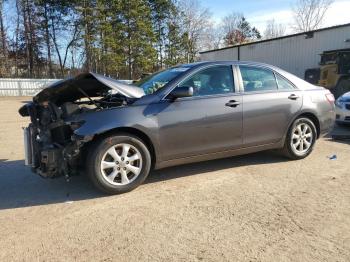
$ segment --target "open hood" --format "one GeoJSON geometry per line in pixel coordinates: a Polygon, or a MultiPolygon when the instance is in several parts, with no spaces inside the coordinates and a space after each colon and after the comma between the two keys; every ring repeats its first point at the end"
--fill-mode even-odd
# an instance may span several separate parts
{"type": "Polygon", "coordinates": [[[47,87],[34,96],[33,101],[39,102],[50,101],[58,105],[60,105],[66,102],[72,102],[78,99],[85,97],[84,93],[92,97],[100,96],[110,90],[114,93],[118,93],[126,97],[131,98],[139,98],[145,95],[145,94],[142,88],[136,86],[125,84],[120,81],[114,79],[90,72],[91,73],[84,73],[72,78],[62,80],[55,83],[47,87]]]}

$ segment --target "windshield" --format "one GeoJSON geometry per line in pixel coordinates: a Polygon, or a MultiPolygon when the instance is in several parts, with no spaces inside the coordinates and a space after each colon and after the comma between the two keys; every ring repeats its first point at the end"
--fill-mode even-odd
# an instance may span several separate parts
{"type": "Polygon", "coordinates": [[[167,70],[161,71],[151,75],[143,79],[136,83],[137,86],[141,87],[144,91],[146,95],[151,94],[155,92],[163,87],[169,82],[182,73],[190,69],[190,67],[186,67],[182,66],[183,67],[177,67],[171,68],[167,70]]]}

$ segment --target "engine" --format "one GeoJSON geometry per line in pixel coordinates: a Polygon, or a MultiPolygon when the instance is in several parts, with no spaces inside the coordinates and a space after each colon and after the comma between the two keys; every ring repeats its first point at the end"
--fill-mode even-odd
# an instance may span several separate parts
{"type": "Polygon", "coordinates": [[[69,167],[64,160],[66,156],[66,147],[73,144],[71,138],[73,131],[72,127],[64,121],[64,117],[67,112],[72,112],[80,110],[77,105],[73,106],[76,110],[72,110],[72,105],[67,104],[59,107],[49,102],[45,102],[40,104],[32,103],[27,105],[26,108],[27,112],[31,119],[31,123],[24,131],[26,158],[27,165],[31,166],[34,171],[44,177],[57,177],[67,173],[69,167]]]}

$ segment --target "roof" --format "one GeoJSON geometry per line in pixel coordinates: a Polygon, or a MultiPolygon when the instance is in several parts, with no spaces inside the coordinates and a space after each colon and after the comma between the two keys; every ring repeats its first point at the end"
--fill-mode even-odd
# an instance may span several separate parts
{"type": "Polygon", "coordinates": [[[198,67],[210,65],[241,65],[254,66],[267,67],[276,70],[281,70],[281,69],[273,65],[261,62],[252,61],[240,60],[216,60],[212,61],[206,61],[198,62],[187,64],[185,65],[193,68],[198,67]]]}
{"type": "Polygon", "coordinates": [[[338,28],[347,27],[349,26],[350,28],[350,23],[345,24],[329,27],[323,28],[315,30],[304,32],[288,35],[274,38],[257,41],[230,46],[222,48],[215,49],[199,52],[200,54],[213,52],[215,51],[222,50],[239,47],[241,46],[245,46],[249,45],[256,44],[273,41],[298,36],[307,34],[311,34],[315,32],[318,32],[330,30],[338,28]]]}
{"type": "Polygon", "coordinates": [[[343,49],[329,50],[325,51],[321,54],[329,53],[340,52],[350,52],[350,48],[345,48],[347,49],[343,49]]]}
{"type": "Polygon", "coordinates": [[[182,67],[193,67],[204,63],[206,62],[201,61],[197,61],[197,62],[182,64],[180,64],[173,66],[173,68],[182,67]]]}

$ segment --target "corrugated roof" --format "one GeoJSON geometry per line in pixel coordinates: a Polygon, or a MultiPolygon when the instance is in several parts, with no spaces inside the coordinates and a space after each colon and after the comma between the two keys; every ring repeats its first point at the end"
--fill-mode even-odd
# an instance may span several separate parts
{"type": "Polygon", "coordinates": [[[299,33],[283,36],[274,38],[257,41],[230,46],[222,48],[215,49],[204,51],[199,52],[200,54],[212,52],[233,48],[255,44],[257,44],[272,41],[288,38],[302,35],[309,34],[316,32],[325,31],[334,29],[344,27],[350,26],[350,22],[346,24],[338,25],[330,27],[323,28],[315,30],[299,33]]]}

